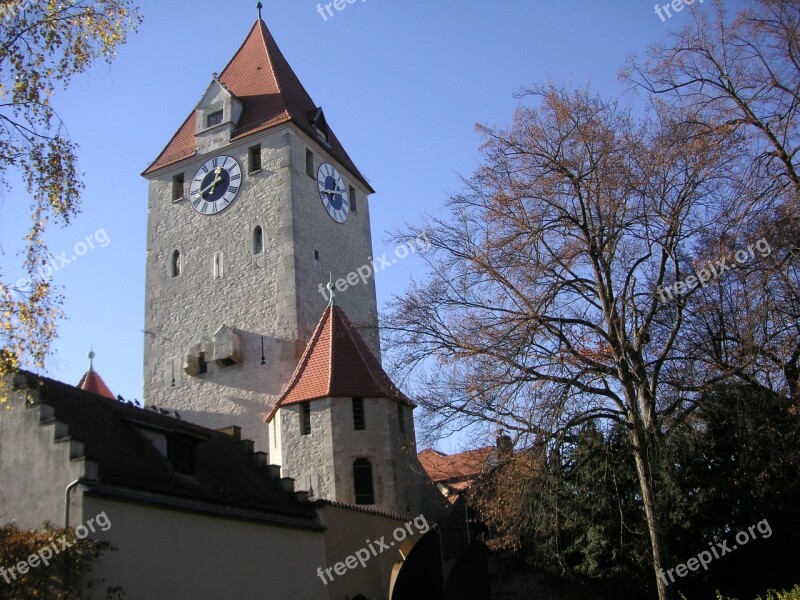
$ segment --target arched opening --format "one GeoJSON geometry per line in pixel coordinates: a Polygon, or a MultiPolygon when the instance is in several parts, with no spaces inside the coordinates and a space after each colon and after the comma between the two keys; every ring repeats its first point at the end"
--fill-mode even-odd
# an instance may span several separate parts
{"type": "Polygon", "coordinates": [[[256,255],[261,254],[264,250],[264,237],[263,230],[261,226],[256,226],[253,231],[253,254],[256,255]]]}
{"type": "Polygon", "coordinates": [[[181,255],[180,251],[176,249],[172,254],[170,268],[170,272],[172,277],[176,277],[180,276],[181,272],[181,255]]]}

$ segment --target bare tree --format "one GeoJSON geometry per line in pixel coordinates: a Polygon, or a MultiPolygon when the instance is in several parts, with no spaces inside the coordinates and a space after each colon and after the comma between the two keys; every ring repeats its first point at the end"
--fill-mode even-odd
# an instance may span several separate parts
{"type": "Polygon", "coordinates": [[[691,293],[664,293],[691,274],[691,260],[710,223],[729,218],[720,207],[728,206],[738,181],[729,168],[740,142],[730,131],[709,132],[661,104],[654,104],[647,118],[637,121],[624,108],[591,95],[588,91],[569,92],[551,87],[532,91],[540,105],[518,109],[509,129],[478,128],[483,137],[483,165],[467,183],[468,191],[449,199],[450,216],[398,233],[398,239],[426,234],[431,243],[429,278],[396,300],[385,326],[398,370],[418,379],[417,400],[440,426],[491,424],[515,433],[523,446],[557,440],[589,419],[609,419],[627,426],[648,528],[659,598],[670,598],[670,591],[658,574],[667,565],[655,472],[659,449],[671,423],[687,410],[685,399],[674,385],[689,363],[679,342],[688,316],[686,308],[691,293]]]}
{"type": "Polygon", "coordinates": [[[800,410],[800,283],[797,258],[800,235],[800,175],[797,158],[800,143],[800,4],[786,0],[757,0],[730,19],[719,1],[714,8],[693,6],[693,23],[653,48],[644,59],[631,58],[621,76],[651,94],[661,95],[682,108],[690,121],[711,132],[732,131],[747,137],[741,148],[740,165],[742,192],[734,211],[739,218],[726,220],[707,241],[703,252],[706,261],[727,258],[732,265],[735,252],[764,238],[771,250],[769,258],[739,266],[737,276],[729,275],[723,288],[714,288],[695,297],[693,313],[702,318],[691,332],[696,345],[691,354],[696,366],[790,395],[800,410]]]}

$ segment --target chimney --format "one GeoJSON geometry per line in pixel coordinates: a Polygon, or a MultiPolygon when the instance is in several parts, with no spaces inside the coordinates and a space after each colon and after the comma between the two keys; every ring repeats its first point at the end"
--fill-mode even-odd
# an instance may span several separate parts
{"type": "Polygon", "coordinates": [[[220,432],[228,435],[232,437],[236,442],[241,441],[241,427],[233,425],[231,426],[225,427],[218,430],[220,432]]]}
{"type": "Polygon", "coordinates": [[[499,457],[502,458],[510,456],[513,452],[513,443],[511,437],[506,434],[501,430],[498,434],[496,438],[496,445],[499,457]]]}

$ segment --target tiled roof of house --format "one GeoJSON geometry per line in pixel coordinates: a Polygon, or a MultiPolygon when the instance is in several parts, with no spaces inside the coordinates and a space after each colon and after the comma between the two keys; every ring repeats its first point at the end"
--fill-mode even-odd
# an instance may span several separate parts
{"type": "MultiPolygon", "coordinates": [[[[316,140],[312,121],[319,108],[313,101],[286,60],[264,22],[260,18],[254,25],[244,42],[217,79],[243,103],[243,110],[236,129],[231,136],[231,142],[290,121],[316,140]]],[[[148,174],[194,155],[196,150],[195,144],[196,114],[193,110],[167,145],[143,174],[148,174]]],[[[372,188],[356,167],[333,132],[329,130],[328,141],[331,155],[346,169],[372,192],[372,188]]]]}
{"type": "MultiPolygon", "coordinates": [[[[100,396],[54,380],[23,372],[28,387],[38,391],[39,403],[52,407],[55,421],[67,424],[69,438],[82,443],[86,460],[97,463],[99,471],[98,489],[121,488],[160,496],[219,505],[227,511],[232,507],[298,519],[312,527],[315,514],[313,505],[301,503],[294,494],[281,489],[279,482],[270,478],[266,469],[258,464],[254,455],[244,444],[228,434],[199,426],[159,412],[100,396]],[[143,429],[195,440],[194,476],[177,474],[168,460],[143,434],[143,429]]],[[[88,490],[90,494],[94,484],[89,484],[88,490]]]]}
{"type": "Polygon", "coordinates": [[[447,455],[432,449],[424,450],[418,454],[419,461],[431,480],[437,483],[445,483],[470,482],[482,473],[491,454],[495,450],[492,446],[463,452],[457,454],[447,455]]]}
{"type": "Polygon", "coordinates": [[[340,307],[333,305],[326,309],[313,333],[286,389],[266,420],[270,421],[279,407],[327,397],[351,397],[356,396],[392,399],[413,406],[410,400],[396,387],[340,307]]]}

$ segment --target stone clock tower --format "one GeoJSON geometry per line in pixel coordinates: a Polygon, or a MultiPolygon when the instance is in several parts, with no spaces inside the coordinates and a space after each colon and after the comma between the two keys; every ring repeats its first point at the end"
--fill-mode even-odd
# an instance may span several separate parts
{"type": "MultiPolygon", "coordinates": [[[[149,182],[146,284],[144,378],[144,403],[176,409],[184,419],[215,428],[238,424],[259,450],[268,451],[268,428],[263,421],[282,394],[328,302],[325,283],[365,271],[372,257],[368,195],[374,193],[327,123],[324,111],[310,99],[260,17],[229,64],[211,79],[199,102],[154,162],[142,174],[149,182]]],[[[336,293],[336,301],[375,356],[379,357],[374,279],[351,276],[347,289],[336,293]]]]}

